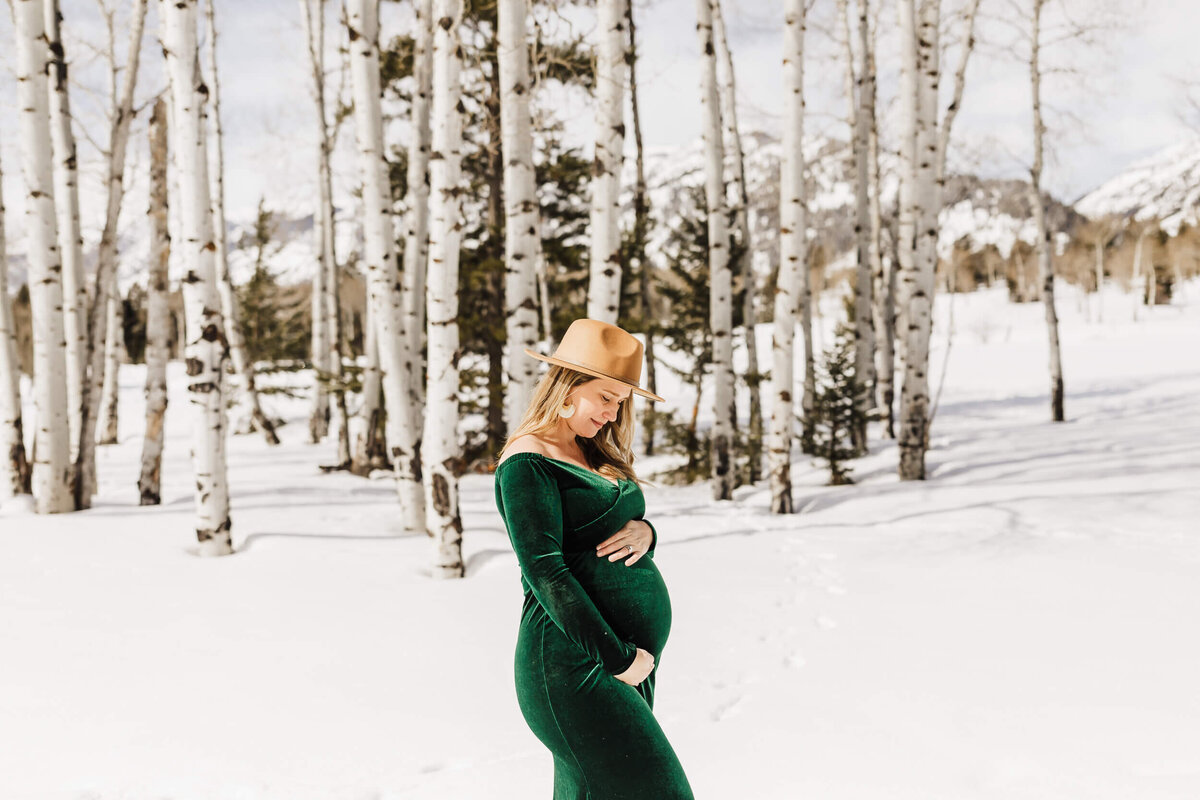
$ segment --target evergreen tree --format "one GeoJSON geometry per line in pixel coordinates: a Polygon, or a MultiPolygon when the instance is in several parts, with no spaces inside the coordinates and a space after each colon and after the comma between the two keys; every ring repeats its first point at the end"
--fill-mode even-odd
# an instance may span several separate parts
{"type": "Polygon", "coordinates": [[[818,385],[814,398],[814,452],[830,469],[830,486],[854,483],[846,463],[858,454],[852,439],[854,429],[866,423],[864,413],[855,401],[863,389],[855,371],[856,344],[853,324],[842,324],[836,329],[834,342],[826,350],[817,368],[818,385]]]}
{"type": "Polygon", "coordinates": [[[307,294],[292,287],[282,287],[268,267],[267,260],[271,252],[275,229],[274,212],[266,208],[264,200],[260,199],[253,233],[238,243],[240,249],[255,249],[255,269],[248,281],[236,289],[247,352],[253,362],[286,360],[299,364],[308,363],[311,313],[307,294]]]}

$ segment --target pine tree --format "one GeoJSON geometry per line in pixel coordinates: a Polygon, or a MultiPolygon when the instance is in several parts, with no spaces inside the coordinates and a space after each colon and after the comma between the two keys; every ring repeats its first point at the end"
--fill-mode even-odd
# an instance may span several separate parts
{"type": "Polygon", "coordinates": [[[864,412],[856,401],[864,388],[856,373],[856,344],[855,327],[839,323],[833,344],[827,348],[817,369],[818,384],[814,399],[814,454],[825,463],[830,471],[830,486],[854,483],[845,462],[860,454],[854,440],[854,432],[865,427],[867,420],[864,412]]]}
{"type": "Polygon", "coordinates": [[[305,361],[311,355],[310,341],[311,305],[299,305],[285,297],[290,292],[280,285],[270,270],[268,260],[272,250],[275,229],[274,212],[266,207],[264,200],[260,198],[253,234],[237,244],[243,249],[253,249],[255,253],[254,272],[243,285],[235,287],[245,348],[250,362],[305,361]]]}

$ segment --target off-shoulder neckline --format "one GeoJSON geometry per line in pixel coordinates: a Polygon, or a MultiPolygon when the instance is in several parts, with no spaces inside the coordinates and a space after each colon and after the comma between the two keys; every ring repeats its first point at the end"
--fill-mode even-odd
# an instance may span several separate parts
{"type": "Polygon", "coordinates": [[[509,462],[522,456],[533,457],[537,457],[573,468],[580,471],[588,473],[616,488],[619,487],[621,481],[630,480],[623,476],[615,482],[595,471],[577,464],[548,456],[541,453],[529,451],[521,451],[508,456],[496,467],[496,471],[509,462]]]}

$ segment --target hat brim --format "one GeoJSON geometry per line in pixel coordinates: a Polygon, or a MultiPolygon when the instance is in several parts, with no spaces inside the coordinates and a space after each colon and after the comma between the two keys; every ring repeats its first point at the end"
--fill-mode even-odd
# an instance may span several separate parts
{"type": "Polygon", "coordinates": [[[561,366],[596,377],[614,380],[631,387],[633,392],[654,401],[665,402],[665,398],[643,389],[620,378],[552,356],[546,356],[524,347],[525,354],[540,360],[561,366]]]}

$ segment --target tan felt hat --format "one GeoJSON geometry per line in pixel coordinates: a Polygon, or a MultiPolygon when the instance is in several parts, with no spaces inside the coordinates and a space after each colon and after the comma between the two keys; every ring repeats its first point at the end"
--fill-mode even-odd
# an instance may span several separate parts
{"type": "Polygon", "coordinates": [[[532,357],[597,377],[612,379],[631,386],[634,392],[655,401],[664,402],[665,398],[638,387],[643,361],[643,345],[637,338],[619,327],[602,321],[584,318],[571,323],[552,356],[544,356],[525,347],[524,352],[532,357]]]}

